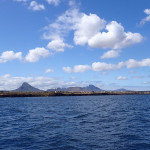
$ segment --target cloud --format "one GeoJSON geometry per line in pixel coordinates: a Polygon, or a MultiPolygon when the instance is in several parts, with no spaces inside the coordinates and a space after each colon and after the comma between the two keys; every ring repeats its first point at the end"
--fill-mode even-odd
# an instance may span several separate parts
{"type": "Polygon", "coordinates": [[[43,4],[39,4],[35,1],[31,1],[29,8],[30,9],[34,11],[36,11],[45,10],[45,6],[43,4]]]}
{"type": "Polygon", "coordinates": [[[0,63],[5,63],[9,61],[16,60],[14,59],[22,60],[22,52],[18,52],[16,53],[13,51],[6,51],[2,53],[0,57],[0,63]]]}
{"type": "Polygon", "coordinates": [[[67,10],[65,13],[58,17],[54,23],[50,24],[44,28],[45,30],[45,32],[43,34],[43,39],[50,40],[52,40],[48,43],[47,47],[50,49],[52,49],[56,51],[64,51],[65,48],[72,48],[73,46],[64,42],[64,38],[68,35],[69,32],[73,30],[75,22],[77,22],[77,21],[79,18],[80,13],[79,13],[77,9],[72,9],[74,10],[69,9],[71,10],[67,10]]]}
{"type": "Polygon", "coordinates": [[[70,5],[68,6],[75,6],[76,5],[75,0],[69,0],[68,4],[70,5]]]}
{"type": "Polygon", "coordinates": [[[127,80],[128,78],[127,77],[119,76],[118,75],[117,80],[127,80]]]}
{"type": "MultiPolygon", "coordinates": [[[[84,86],[86,86],[90,84],[93,84],[103,89],[109,90],[110,88],[111,90],[115,88],[117,89],[120,88],[124,87],[122,86],[121,87],[113,84],[105,85],[107,84],[102,84],[101,82],[97,81],[86,81],[82,82],[67,81],[59,80],[54,78],[46,77],[36,76],[38,77],[33,77],[27,76],[29,77],[13,76],[9,75],[11,74],[5,74],[7,75],[0,76],[0,90],[13,90],[19,87],[24,82],[26,82],[37,88],[45,90],[52,88],[65,87],[84,86]]],[[[125,87],[123,88],[134,90],[150,90],[150,87],[144,86],[146,87],[138,86],[123,86],[125,87]]]]}
{"type": "Polygon", "coordinates": [[[85,45],[88,41],[91,38],[101,30],[104,29],[106,22],[104,19],[102,19],[95,14],[91,14],[87,15],[86,14],[82,14],[82,18],[81,16],[80,21],[75,24],[74,40],[75,44],[78,45],[85,45]]]}
{"type": "Polygon", "coordinates": [[[46,68],[45,73],[53,73],[55,71],[52,69],[47,69],[46,68]]]}
{"type": "Polygon", "coordinates": [[[148,59],[144,59],[140,61],[137,61],[133,59],[130,59],[124,62],[123,61],[116,64],[107,63],[103,62],[96,62],[92,63],[91,67],[90,65],[76,65],[72,68],[68,66],[69,67],[63,67],[63,71],[69,73],[71,73],[76,72],[76,73],[80,72],[84,72],[88,70],[98,71],[102,71],[117,70],[122,69],[125,65],[127,68],[127,69],[139,67],[150,67],[150,58],[146,58],[148,59]]]}
{"type": "Polygon", "coordinates": [[[109,64],[102,62],[94,62],[91,66],[89,65],[75,65],[73,68],[69,67],[63,67],[63,71],[69,73],[73,73],[73,72],[75,73],[84,72],[88,70],[92,70],[91,69],[94,71],[103,71],[112,70],[116,70],[120,69],[124,66],[124,62],[120,62],[117,64],[109,64]]]}
{"type": "Polygon", "coordinates": [[[120,24],[115,21],[110,22],[112,23],[107,24],[105,29],[109,32],[100,32],[96,33],[93,37],[88,40],[88,45],[93,48],[101,48],[105,49],[109,48],[116,49],[121,49],[128,46],[141,42],[143,38],[140,33],[124,32],[124,27],[120,24]]]}
{"type": "Polygon", "coordinates": [[[64,67],[62,68],[64,72],[69,73],[75,73],[84,72],[89,70],[92,68],[88,65],[75,65],[73,69],[70,67],[64,67]]]}
{"type": "Polygon", "coordinates": [[[45,28],[46,32],[44,32],[43,37],[45,39],[49,39],[53,40],[58,38],[59,37],[63,40],[69,33],[73,31],[74,35],[74,42],[76,45],[80,45],[82,46],[86,44],[90,47],[95,48],[100,48],[105,49],[109,48],[114,49],[120,49],[139,43],[143,40],[143,36],[139,33],[126,32],[124,31],[124,27],[119,23],[115,21],[112,21],[108,24],[106,20],[100,18],[98,15],[90,13],[88,16],[87,14],[80,12],[77,8],[73,8],[68,10],[63,14],[58,17],[54,23],[50,24],[46,27],[45,28]]]}
{"type": "Polygon", "coordinates": [[[120,56],[119,53],[119,51],[111,50],[106,52],[99,58],[104,59],[111,58],[115,58],[120,56]]]}
{"type": "Polygon", "coordinates": [[[67,36],[69,32],[73,30],[76,23],[79,22],[82,15],[83,14],[79,12],[78,9],[70,9],[68,10],[63,14],[58,17],[55,22],[50,24],[44,28],[45,30],[45,32],[43,34],[43,38],[47,40],[62,39],[67,36]]]}
{"type": "Polygon", "coordinates": [[[148,59],[144,59],[140,61],[137,61],[133,59],[128,59],[130,60],[126,61],[126,64],[127,68],[131,68],[142,67],[150,67],[150,58],[146,58],[148,59]]]}
{"type": "Polygon", "coordinates": [[[75,67],[74,65],[73,72],[77,73],[80,72],[84,72],[91,69],[92,68],[88,65],[76,65],[75,67]]]}
{"type": "Polygon", "coordinates": [[[99,18],[96,14],[92,14],[86,15],[85,13],[79,12],[80,11],[76,8],[75,8],[67,10],[64,14],[63,14],[58,17],[54,23],[50,24],[46,27],[45,28],[46,32],[43,34],[43,38],[46,39],[57,39],[59,36],[62,40],[70,31],[74,31],[74,40],[75,44],[79,45],[83,45],[87,43],[88,39],[92,37],[94,35],[100,30],[104,28],[106,21],[103,19],[99,18]]]}
{"type": "Polygon", "coordinates": [[[150,9],[146,9],[144,10],[145,14],[150,15],[150,9]]]}
{"type": "Polygon", "coordinates": [[[19,87],[24,82],[26,82],[37,88],[45,90],[52,88],[63,87],[76,86],[77,84],[77,83],[70,81],[64,81],[53,78],[47,77],[37,76],[39,77],[20,77],[16,76],[14,77],[9,74],[5,74],[7,75],[0,76],[0,90],[13,90],[19,87]]]}
{"type": "Polygon", "coordinates": [[[146,9],[144,10],[145,14],[150,15],[150,9],[146,9]]]}
{"type": "Polygon", "coordinates": [[[144,25],[146,22],[150,22],[150,9],[146,9],[145,8],[144,13],[148,16],[146,17],[145,18],[141,20],[140,25],[144,25]]]}
{"type": "Polygon", "coordinates": [[[108,64],[104,62],[94,62],[92,65],[92,70],[95,71],[102,71],[113,70],[117,70],[121,69],[124,65],[124,62],[120,62],[117,64],[108,64]]]}
{"type": "Polygon", "coordinates": [[[6,78],[8,78],[12,76],[10,74],[6,74],[1,77],[6,78]]]}
{"type": "Polygon", "coordinates": [[[58,6],[60,2],[60,0],[45,0],[50,4],[55,4],[53,5],[58,6]]]}
{"type": "Polygon", "coordinates": [[[59,39],[52,40],[52,41],[48,43],[47,48],[50,49],[55,50],[57,52],[63,52],[65,48],[72,48],[73,46],[66,43],[65,44],[63,40],[58,38],[59,39]]]}
{"type": "Polygon", "coordinates": [[[42,48],[37,47],[37,48],[29,50],[29,53],[26,55],[25,60],[28,62],[37,62],[41,57],[45,58],[49,56],[50,54],[50,52],[46,49],[42,47],[42,48]]]}
{"type": "Polygon", "coordinates": [[[150,82],[146,81],[144,81],[143,84],[150,84],[150,82]]]}
{"type": "Polygon", "coordinates": [[[72,72],[72,68],[70,67],[63,67],[62,70],[67,73],[71,73],[72,72]]]}

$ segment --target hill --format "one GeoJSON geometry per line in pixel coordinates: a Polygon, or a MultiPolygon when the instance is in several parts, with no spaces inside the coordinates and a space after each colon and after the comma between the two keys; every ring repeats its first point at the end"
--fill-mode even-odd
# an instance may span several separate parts
{"type": "Polygon", "coordinates": [[[15,90],[12,91],[17,92],[40,92],[43,91],[39,89],[32,86],[26,82],[24,82],[20,87],[15,90]]]}
{"type": "MultiPolygon", "coordinates": [[[[56,91],[62,91],[75,92],[90,92],[95,91],[93,92],[103,91],[103,90],[93,85],[88,85],[90,86],[82,87],[75,87],[61,88],[57,88],[56,91]]],[[[49,89],[46,91],[55,91],[55,89],[49,89]]]]}
{"type": "Polygon", "coordinates": [[[122,92],[130,91],[132,90],[123,89],[125,88],[121,88],[113,91],[122,92]]]}

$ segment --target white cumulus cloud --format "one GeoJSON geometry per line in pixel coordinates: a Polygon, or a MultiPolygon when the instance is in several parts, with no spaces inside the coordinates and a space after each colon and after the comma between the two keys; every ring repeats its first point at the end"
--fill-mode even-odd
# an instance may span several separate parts
{"type": "Polygon", "coordinates": [[[42,47],[42,48],[37,47],[37,48],[29,50],[29,53],[26,55],[25,60],[28,62],[34,62],[38,61],[41,57],[45,58],[49,56],[50,54],[50,52],[46,49],[42,47]]]}
{"type": "Polygon", "coordinates": [[[124,62],[123,61],[121,62],[116,63],[118,64],[114,64],[103,62],[95,62],[91,64],[93,65],[76,65],[72,68],[68,66],[69,67],[63,67],[63,71],[69,73],[73,73],[84,72],[88,70],[99,71],[103,71],[116,70],[123,69],[121,68],[126,67],[127,69],[139,67],[150,67],[150,58],[146,58],[148,59],[144,59],[140,61],[139,61],[132,59],[130,59],[124,62]]]}
{"type": "Polygon", "coordinates": [[[36,11],[45,10],[45,6],[43,4],[39,4],[35,1],[31,1],[29,8],[30,9],[34,11],[36,11]]]}
{"type": "Polygon", "coordinates": [[[147,59],[144,59],[140,61],[135,60],[133,59],[129,59],[127,62],[126,60],[126,64],[127,68],[131,68],[142,67],[150,67],[150,58],[145,58],[147,59]]]}
{"type": "Polygon", "coordinates": [[[75,45],[80,45],[82,46],[86,44],[90,47],[94,48],[98,48],[107,49],[107,48],[114,49],[120,49],[139,43],[143,40],[143,36],[139,33],[125,32],[125,30],[123,26],[119,23],[115,21],[112,21],[108,24],[106,20],[100,18],[98,15],[90,13],[89,15],[79,11],[77,8],[73,8],[68,10],[63,14],[58,17],[54,23],[50,24],[46,27],[46,31],[43,35],[44,40],[45,39],[49,39],[53,40],[57,38],[55,37],[61,37],[59,38],[63,39],[67,37],[69,33],[73,31],[74,35],[74,41],[75,45]]]}
{"type": "Polygon", "coordinates": [[[0,63],[3,63],[17,59],[20,60],[22,60],[22,52],[18,52],[16,53],[13,51],[6,51],[2,53],[0,57],[0,63]]]}
{"type": "Polygon", "coordinates": [[[91,69],[92,68],[88,65],[76,65],[75,67],[74,65],[73,72],[77,73],[80,72],[84,72],[91,69]]]}
{"type": "Polygon", "coordinates": [[[9,74],[5,74],[7,75],[0,76],[0,90],[14,90],[18,88],[23,82],[26,82],[37,88],[45,90],[52,88],[65,87],[76,86],[77,83],[71,81],[67,81],[59,80],[54,78],[38,76],[36,77],[29,77],[31,76],[26,77],[22,77],[16,76],[14,77],[9,74]]]}
{"type": "Polygon", "coordinates": [[[103,71],[112,70],[116,70],[120,69],[124,66],[124,62],[120,62],[117,64],[108,64],[104,62],[94,62],[92,65],[92,69],[95,71],[103,71]]]}
{"type": "Polygon", "coordinates": [[[66,43],[61,39],[57,38],[59,39],[52,40],[52,41],[48,43],[47,48],[50,49],[54,50],[58,52],[63,52],[65,48],[72,48],[73,46],[66,43]]]}
{"type": "Polygon", "coordinates": [[[144,12],[147,16],[141,20],[140,25],[144,25],[146,22],[150,22],[150,9],[145,9],[144,12]]]}
{"type": "Polygon", "coordinates": [[[70,67],[63,67],[63,71],[69,73],[75,73],[84,72],[90,70],[97,71],[101,71],[116,70],[120,69],[124,66],[124,62],[120,62],[117,64],[110,64],[103,62],[93,62],[91,66],[89,65],[76,65],[72,68],[70,67]]]}
{"type": "Polygon", "coordinates": [[[45,0],[50,4],[52,4],[56,6],[59,5],[60,1],[61,0],[45,0]]]}
{"type": "Polygon", "coordinates": [[[100,30],[104,29],[106,22],[105,20],[100,18],[100,17],[95,14],[88,14],[90,15],[83,14],[79,21],[75,25],[74,40],[75,44],[78,45],[83,45],[87,43],[89,39],[99,32],[100,30]]]}
{"type": "Polygon", "coordinates": [[[101,56],[101,59],[114,58],[121,56],[119,55],[119,51],[111,50],[106,52],[101,56]]]}
{"type": "Polygon", "coordinates": [[[89,70],[92,68],[88,65],[75,65],[74,68],[68,67],[64,67],[62,68],[64,72],[69,73],[75,73],[84,72],[89,70]]]}
{"type": "Polygon", "coordinates": [[[118,75],[117,80],[127,80],[128,78],[123,76],[119,76],[118,75]]]}
{"type": "Polygon", "coordinates": [[[43,38],[47,40],[52,40],[60,38],[62,39],[67,36],[68,33],[73,30],[75,25],[76,25],[77,22],[79,22],[82,15],[83,14],[79,12],[78,9],[70,9],[68,10],[63,14],[59,16],[58,17],[55,22],[52,23],[45,27],[45,31],[43,35],[43,38]]]}
{"type": "Polygon", "coordinates": [[[47,69],[46,68],[45,73],[53,73],[55,71],[52,69],[47,69]]]}
{"type": "Polygon", "coordinates": [[[101,48],[105,49],[108,48],[117,49],[121,49],[127,46],[134,45],[132,44],[140,43],[142,41],[143,37],[138,33],[126,32],[124,31],[124,27],[120,24],[115,21],[112,21],[112,22],[106,25],[106,30],[109,32],[100,32],[96,33],[93,37],[88,40],[88,43],[90,47],[95,48],[101,48]]]}
{"type": "Polygon", "coordinates": [[[64,67],[62,68],[64,72],[69,73],[70,73],[72,72],[72,68],[70,67],[64,67]]]}
{"type": "Polygon", "coordinates": [[[146,9],[144,10],[145,14],[150,15],[150,9],[146,9]]]}

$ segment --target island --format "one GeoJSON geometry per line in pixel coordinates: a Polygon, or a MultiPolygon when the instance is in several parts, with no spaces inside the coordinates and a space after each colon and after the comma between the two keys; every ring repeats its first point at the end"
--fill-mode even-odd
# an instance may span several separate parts
{"type": "Polygon", "coordinates": [[[70,87],[66,88],[48,89],[47,91],[41,90],[32,86],[29,84],[25,82],[20,86],[20,87],[15,90],[9,91],[0,91],[0,97],[41,97],[58,96],[81,96],[98,95],[129,95],[146,94],[150,94],[150,91],[132,91],[124,89],[121,89],[110,91],[103,90],[93,85],[90,85],[86,87],[70,87]]]}

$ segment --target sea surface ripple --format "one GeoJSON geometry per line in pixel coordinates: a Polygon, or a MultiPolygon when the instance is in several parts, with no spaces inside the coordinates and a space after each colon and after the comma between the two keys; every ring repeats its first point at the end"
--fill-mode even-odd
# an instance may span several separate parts
{"type": "Polygon", "coordinates": [[[150,95],[119,95],[114,96],[86,96],[46,97],[24,98],[0,98],[0,149],[5,150],[150,150],[150,95]]]}

